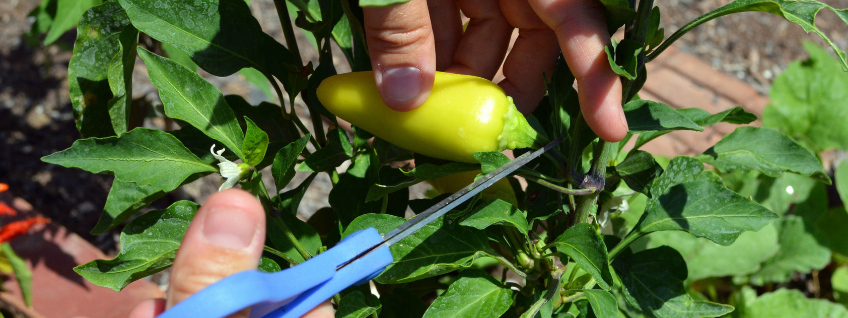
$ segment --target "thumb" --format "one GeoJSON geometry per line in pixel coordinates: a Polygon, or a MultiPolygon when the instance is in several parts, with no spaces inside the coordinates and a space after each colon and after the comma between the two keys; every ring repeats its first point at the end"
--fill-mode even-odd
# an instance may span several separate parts
{"type": "Polygon", "coordinates": [[[390,108],[401,111],[411,110],[423,104],[429,96],[435,78],[436,58],[434,37],[426,0],[412,0],[407,3],[385,7],[368,7],[363,9],[366,38],[376,84],[383,100],[390,108]]]}
{"type": "Polygon", "coordinates": [[[213,194],[200,209],[189,226],[174,260],[167,299],[167,307],[169,308],[204,288],[227,276],[242,271],[257,268],[263,249],[265,233],[265,218],[264,209],[257,199],[247,192],[235,188],[213,194]]]}

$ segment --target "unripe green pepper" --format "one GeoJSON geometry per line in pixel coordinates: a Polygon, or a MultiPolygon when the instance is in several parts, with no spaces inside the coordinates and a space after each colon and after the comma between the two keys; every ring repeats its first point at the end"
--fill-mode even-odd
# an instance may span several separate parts
{"type": "Polygon", "coordinates": [[[395,111],[384,104],[374,81],[372,72],[352,72],[326,78],[317,89],[317,96],[326,109],[341,118],[381,138],[405,149],[431,157],[469,163],[477,163],[472,153],[486,151],[502,151],[506,149],[527,148],[534,145],[537,134],[499,86],[483,78],[465,75],[437,72],[431,94],[425,103],[418,108],[405,112],[395,111]]]}

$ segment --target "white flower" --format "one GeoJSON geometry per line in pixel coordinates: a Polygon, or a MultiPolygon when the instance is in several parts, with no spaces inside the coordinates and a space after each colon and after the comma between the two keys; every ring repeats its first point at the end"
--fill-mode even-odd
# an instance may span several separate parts
{"type": "Polygon", "coordinates": [[[223,148],[216,153],[214,147],[216,146],[213,144],[210,150],[214,158],[220,161],[218,165],[220,174],[226,181],[219,187],[219,191],[231,188],[249,171],[249,167],[245,164],[237,164],[223,157],[222,155],[226,148],[223,148]]]}

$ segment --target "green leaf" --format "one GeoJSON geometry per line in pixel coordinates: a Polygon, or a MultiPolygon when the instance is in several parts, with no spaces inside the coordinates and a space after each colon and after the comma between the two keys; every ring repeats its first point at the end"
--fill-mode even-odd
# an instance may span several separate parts
{"type": "Polygon", "coordinates": [[[840,69],[840,63],[825,50],[809,42],[805,42],[804,46],[809,53],[808,60],[792,62],[783,73],[776,78],[770,92],[771,103],[763,110],[763,125],[780,130],[790,137],[805,143],[818,152],[833,148],[848,149],[848,129],[833,129],[848,121],[848,110],[842,106],[848,99],[848,93],[844,89],[848,84],[848,74],[840,69]]]}
{"type": "Polygon", "coordinates": [[[26,306],[32,307],[32,273],[27,265],[25,260],[18,256],[13,250],[11,246],[8,242],[5,242],[0,245],[0,249],[8,260],[12,268],[14,275],[22,294],[26,306]]]}
{"type": "Polygon", "coordinates": [[[267,134],[252,121],[249,117],[244,117],[247,125],[247,128],[242,146],[242,151],[244,154],[244,162],[251,166],[257,166],[262,162],[266,154],[269,142],[269,138],[267,134]]]}
{"type": "MultiPolygon", "coordinates": [[[[757,119],[756,115],[746,111],[741,107],[738,106],[716,114],[712,114],[700,108],[691,108],[677,109],[676,111],[689,119],[701,127],[707,127],[720,122],[724,122],[734,124],[749,124],[757,119]]],[[[633,149],[638,149],[648,142],[674,130],[670,130],[650,131],[641,132],[638,137],[633,149]]]]}
{"type": "Polygon", "coordinates": [[[42,161],[67,167],[79,168],[93,173],[110,172],[122,181],[135,183],[141,186],[151,185],[165,192],[170,192],[180,185],[185,179],[194,174],[208,172],[218,172],[215,168],[205,163],[187,149],[173,136],[163,131],[144,128],[137,128],[119,137],[93,138],[78,140],[68,149],[43,157],[42,161]]]}
{"type": "Polygon", "coordinates": [[[57,40],[67,31],[73,28],[78,22],[86,11],[95,6],[101,4],[104,0],[58,0],[54,18],[49,31],[44,40],[44,45],[48,45],[51,44],[57,40]]]}
{"type": "Polygon", "coordinates": [[[222,143],[229,149],[235,152],[239,158],[246,159],[241,149],[244,135],[235,115],[218,89],[198,74],[171,60],[154,54],[142,48],[138,48],[139,55],[144,61],[147,66],[151,82],[158,90],[168,117],[185,121],[203,132],[208,136],[222,143]]]}
{"type": "MultiPolygon", "coordinates": [[[[306,251],[312,255],[317,255],[318,251],[322,245],[318,234],[313,228],[290,213],[280,213],[282,220],[287,226],[299,243],[304,247],[306,251]]],[[[276,225],[274,220],[269,220],[266,227],[267,235],[274,248],[285,254],[292,263],[301,263],[305,261],[302,255],[296,249],[284,232],[276,225]]]]}
{"type": "Polygon", "coordinates": [[[342,297],[339,303],[338,308],[335,314],[335,317],[340,318],[364,318],[378,312],[381,308],[380,300],[374,295],[369,293],[366,297],[361,291],[354,291],[342,297]]]}
{"type": "Polygon", "coordinates": [[[308,177],[297,187],[291,190],[282,193],[272,199],[280,211],[284,213],[288,213],[296,216],[299,205],[310,184],[318,174],[313,173],[308,177]]]}
{"type": "Polygon", "coordinates": [[[599,318],[619,318],[617,301],[613,295],[608,291],[592,289],[584,289],[583,292],[591,307],[595,316],[599,318]]]}
{"type": "Polygon", "coordinates": [[[651,183],[663,173],[663,168],[659,165],[651,154],[646,152],[637,150],[630,152],[622,162],[613,167],[613,171],[624,180],[628,187],[638,192],[648,194],[648,189],[651,183]]]}
{"type": "Polygon", "coordinates": [[[437,298],[424,314],[424,318],[453,317],[459,318],[466,317],[472,318],[477,317],[501,317],[511,306],[513,301],[511,289],[503,285],[486,272],[480,270],[470,269],[462,272],[459,279],[450,285],[447,290],[437,298]]]}
{"type": "Polygon", "coordinates": [[[638,58],[639,53],[643,50],[642,45],[638,42],[634,40],[626,39],[620,42],[613,38],[611,44],[605,47],[605,51],[608,58],[608,61],[613,71],[617,74],[630,80],[635,80],[637,76],[638,58]]]}
{"type": "Polygon", "coordinates": [[[328,140],[328,144],[324,147],[316,151],[305,160],[302,164],[298,166],[298,171],[305,172],[318,172],[329,171],[335,168],[348,159],[352,158],[352,147],[346,134],[343,129],[336,128],[327,132],[328,140]]]}
{"type": "Polygon", "coordinates": [[[848,240],[845,240],[845,229],[848,228],[848,212],[843,207],[829,209],[823,213],[815,224],[816,228],[827,241],[834,258],[843,263],[848,262],[848,240]]]}
{"type": "Polygon", "coordinates": [[[645,45],[648,52],[652,51],[654,48],[660,44],[664,38],[664,29],[659,28],[661,15],[659,7],[654,7],[651,11],[647,34],[645,40],[646,40],[645,45]]]}
{"type": "MultiPolygon", "coordinates": [[[[273,66],[272,56],[282,62],[294,61],[290,52],[280,45],[282,52],[277,48],[271,50],[265,45],[273,45],[274,40],[262,32],[261,26],[251,13],[249,8],[243,0],[214,0],[194,3],[180,0],[118,0],[135,26],[142,32],[164,43],[168,43],[190,56],[195,63],[208,72],[217,76],[228,76],[245,67],[251,67],[272,73],[285,66],[273,66]]],[[[273,74],[286,84],[287,79],[282,72],[273,74]]]]}
{"type": "MultiPolygon", "coordinates": [[[[300,132],[291,119],[290,121],[283,118],[280,106],[271,103],[263,102],[256,106],[252,106],[239,95],[227,95],[225,99],[239,120],[243,120],[244,117],[248,117],[261,129],[269,135],[269,145],[266,153],[271,153],[276,154],[280,149],[301,138],[300,132]]],[[[274,156],[265,156],[265,159],[258,165],[254,167],[259,170],[272,164],[274,156]]],[[[240,122],[241,124],[246,125],[246,122],[240,122]]]]}
{"type": "MultiPolygon", "coordinates": [[[[204,134],[204,133],[190,125],[186,125],[180,129],[171,131],[168,132],[179,140],[185,147],[199,158],[205,163],[211,165],[216,165],[220,161],[216,160],[210,151],[210,146],[217,142],[204,134]]],[[[229,160],[234,161],[239,159],[234,152],[224,147],[222,148],[226,149],[222,155],[229,160]]],[[[216,146],[219,151],[221,149],[216,146]]]]}
{"type": "Polygon", "coordinates": [[[831,277],[831,284],[833,291],[834,298],[840,303],[844,305],[848,304],[848,267],[843,266],[836,269],[831,277]]]}
{"type": "Polygon", "coordinates": [[[683,283],[687,276],[687,266],[682,256],[672,248],[664,246],[657,248],[645,250],[634,254],[627,251],[618,256],[613,263],[616,273],[620,276],[626,301],[632,306],[639,308],[649,316],[660,317],[718,317],[729,313],[734,310],[731,306],[702,301],[693,300],[687,293],[683,283]]]}
{"type": "Polygon", "coordinates": [[[514,227],[524,234],[528,233],[530,229],[523,212],[511,204],[499,199],[492,201],[484,202],[475,206],[468,216],[460,221],[460,225],[473,227],[481,230],[495,224],[500,224],[509,225],[514,227]]]}
{"type": "Polygon", "coordinates": [[[310,135],[307,135],[303,137],[279,150],[276,155],[272,167],[272,174],[274,178],[276,187],[278,191],[286,187],[295,175],[296,174],[294,167],[303,150],[309,141],[310,135]]]}
{"type": "Polygon", "coordinates": [[[198,66],[191,59],[188,55],[184,53],[174,46],[165,42],[161,42],[161,47],[167,57],[173,61],[178,63],[193,71],[197,72],[198,66]]]}
{"type": "Polygon", "coordinates": [[[661,103],[647,100],[637,99],[629,102],[623,106],[629,127],[630,132],[637,133],[648,131],[685,130],[704,131],[701,127],[685,116],[669,106],[661,103]]]}
{"type": "Polygon", "coordinates": [[[276,97],[268,80],[262,72],[257,70],[253,68],[242,68],[238,73],[242,75],[246,81],[252,84],[258,88],[267,98],[272,100],[276,97]]]}
{"type": "Polygon", "coordinates": [[[836,168],[835,175],[835,186],[840,198],[842,202],[848,205],[848,161],[843,160],[843,162],[836,168]]]}
{"type": "Polygon", "coordinates": [[[328,199],[329,203],[336,212],[342,225],[346,226],[358,216],[369,213],[380,213],[382,208],[382,202],[367,202],[366,197],[369,188],[377,182],[380,165],[373,150],[370,150],[355,159],[353,165],[343,174],[339,177],[339,181],[330,192],[328,199]]]}
{"type": "Polygon", "coordinates": [[[795,174],[784,174],[777,178],[761,177],[762,181],[753,196],[753,198],[766,208],[779,215],[785,215],[789,210],[791,205],[805,202],[814,191],[824,191],[824,185],[817,181],[811,178],[795,174]]]}
{"type": "MultiPolygon", "coordinates": [[[[424,227],[390,247],[395,260],[374,281],[383,284],[396,284],[414,281],[470,267],[473,261],[477,258],[484,255],[484,251],[489,249],[487,239],[484,233],[475,229],[447,223],[444,216],[424,226],[424,227]]],[[[366,214],[355,219],[345,230],[343,236],[347,236],[354,232],[370,227],[376,228],[381,234],[385,234],[406,221],[402,218],[384,214],[366,214]]]]}
{"type": "Polygon", "coordinates": [[[360,2],[360,6],[363,7],[384,7],[394,5],[402,4],[407,2],[411,0],[361,0],[360,2]]]}
{"type": "Polygon", "coordinates": [[[831,180],[825,172],[818,158],[808,150],[790,139],[778,131],[770,128],[748,126],[738,128],[732,133],[723,137],[716,145],[696,157],[700,160],[714,166],[723,172],[740,169],[744,171],[757,170],[774,177],[778,176],[785,172],[790,172],[811,177],[827,184],[831,184],[831,180]]]}
{"type": "Polygon", "coordinates": [[[730,245],[744,231],[757,231],[770,222],[777,216],[758,204],[745,198],[725,187],[721,179],[711,171],[704,171],[704,164],[690,157],[675,157],[665,171],[650,188],[650,197],[647,203],[646,212],[629,235],[640,235],[657,231],[679,230],[688,232],[699,237],[704,237],[723,246],[730,245]]]}
{"type": "Polygon", "coordinates": [[[676,110],[700,126],[703,127],[711,126],[720,122],[724,122],[739,125],[744,124],[748,124],[757,120],[757,116],[755,114],[745,111],[740,105],[732,108],[715,114],[711,114],[705,110],[698,108],[688,108],[678,109],[676,110]]]}
{"type": "Polygon", "coordinates": [[[481,163],[481,169],[483,174],[487,174],[508,163],[510,160],[507,156],[500,152],[494,151],[489,152],[475,152],[473,155],[477,161],[481,163]]]}
{"type": "Polygon", "coordinates": [[[698,26],[716,18],[734,13],[756,11],[769,13],[781,16],[788,21],[796,24],[802,27],[806,33],[813,32],[822,38],[825,42],[829,44],[839,57],[843,69],[848,70],[848,55],[837,47],[825,34],[815,26],[815,19],[817,14],[821,9],[826,8],[837,14],[846,23],[848,23],[848,15],[845,10],[838,10],[826,4],[817,1],[769,0],[737,0],[733,2],[706,14],[698,18],[687,24],[674,33],[666,42],[672,42],[693,29],[698,26]]]}
{"type": "Polygon", "coordinates": [[[106,233],[115,227],[119,225],[141,210],[160,198],[164,197],[167,193],[151,185],[140,186],[133,182],[124,182],[115,177],[110,191],[107,197],[104,209],[98,222],[90,233],[94,235],[100,235],[106,233]]]}
{"type": "MultiPolygon", "coordinates": [[[[112,125],[109,112],[110,100],[114,97],[108,81],[109,73],[109,67],[115,56],[119,55],[122,47],[121,42],[121,32],[131,24],[124,11],[115,3],[110,2],[89,10],[86,14],[82,15],[96,1],[88,0],[60,0],[59,5],[74,8],[67,8],[65,14],[74,14],[71,10],[83,9],[76,14],[70,26],[74,25],[79,19],[79,24],[72,57],[69,63],[68,70],[69,92],[72,104],[77,128],[83,137],[107,137],[115,134],[112,125]]],[[[53,30],[57,30],[58,25],[54,25],[53,30]]]]}
{"type": "Polygon", "coordinates": [[[181,241],[187,229],[199,206],[195,203],[187,201],[178,201],[166,209],[149,212],[139,217],[128,224],[121,233],[120,243],[121,249],[119,255],[111,260],[95,260],[73,268],[76,272],[93,284],[119,291],[132,282],[163,270],[171,266],[181,241]]]}
{"type": "Polygon", "coordinates": [[[268,257],[264,256],[260,257],[260,262],[257,269],[262,272],[268,273],[272,273],[281,271],[282,269],[280,265],[272,259],[268,257]]]}
{"type": "MultiPolygon", "coordinates": [[[[567,230],[547,246],[550,247],[557,247],[557,252],[567,255],[577,263],[583,270],[592,275],[600,287],[608,291],[613,284],[611,273],[608,264],[609,260],[606,247],[602,238],[592,225],[587,223],[578,223],[567,230]]],[[[565,259],[561,261],[567,263],[565,259]]]]}
{"type": "Polygon", "coordinates": [[[28,37],[32,37],[37,38],[38,35],[46,33],[52,25],[55,18],[56,13],[55,11],[58,6],[58,0],[42,0],[37,7],[36,7],[26,16],[28,17],[36,18],[29,32],[25,34],[28,37]]]}
{"type": "Polygon", "coordinates": [[[722,246],[703,238],[696,238],[687,233],[675,231],[656,232],[646,237],[650,240],[645,248],[653,248],[666,245],[673,248],[683,255],[687,263],[689,280],[697,280],[710,277],[736,276],[750,274],[758,270],[761,263],[777,253],[780,248],[778,244],[778,233],[774,226],[768,225],[756,232],[743,232],[731,246],[722,246]]]}
{"type": "Polygon", "coordinates": [[[606,21],[609,33],[612,34],[619,28],[628,22],[633,21],[637,16],[636,11],[631,8],[627,0],[599,0],[603,3],[605,10],[606,21]]]}
{"type": "Polygon", "coordinates": [[[824,299],[807,299],[801,291],[782,288],[774,292],[767,293],[758,297],[754,301],[745,304],[744,308],[737,308],[738,313],[734,313],[733,317],[742,318],[779,317],[817,317],[840,318],[848,318],[848,310],[843,306],[836,304],[824,299]]]}
{"type": "Polygon", "coordinates": [[[112,59],[108,67],[108,80],[111,91],[114,97],[108,101],[108,110],[114,131],[119,135],[128,131],[132,102],[132,75],[137,55],[136,48],[138,44],[138,31],[130,25],[127,25],[121,32],[119,36],[120,50],[112,59]]]}
{"type": "Polygon", "coordinates": [[[795,272],[805,273],[817,269],[821,269],[829,263],[831,256],[831,252],[818,234],[810,231],[812,224],[807,224],[801,217],[794,215],[785,215],[775,223],[778,230],[778,243],[781,247],[777,253],[762,264],[760,270],[750,276],[749,280],[751,284],[760,285],[772,282],[781,283],[789,281],[795,272]]]}

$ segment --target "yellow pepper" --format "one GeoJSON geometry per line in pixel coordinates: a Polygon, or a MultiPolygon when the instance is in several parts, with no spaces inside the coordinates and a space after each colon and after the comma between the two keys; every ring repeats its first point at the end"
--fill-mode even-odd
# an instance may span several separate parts
{"type": "Polygon", "coordinates": [[[423,105],[416,109],[405,112],[396,111],[385,105],[380,96],[371,72],[356,72],[332,76],[324,80],[317,90],[317,96],[326,109],[341,118],[381,138],[405,149],[431,157],[469,163],[477,163],[472,153],[486,151],[502,151],[506,149],[525,148],[533,146],[537,135],[501,88],[490,81],[479,77],[437,72],[431,95],[423,105]]]}
{"type": "MultiPolygon", "coordinates": [[[[478,170],[458,173],[427,181],[439,194],[450,193],[455,193],[473,182],[475,178],[482,171],[478,170]]],[[[511,184],[507,179],[501,179],[480,193],[482,200],[489,200],[500,199],[518,207],[517,199],[511,184]]]]}

